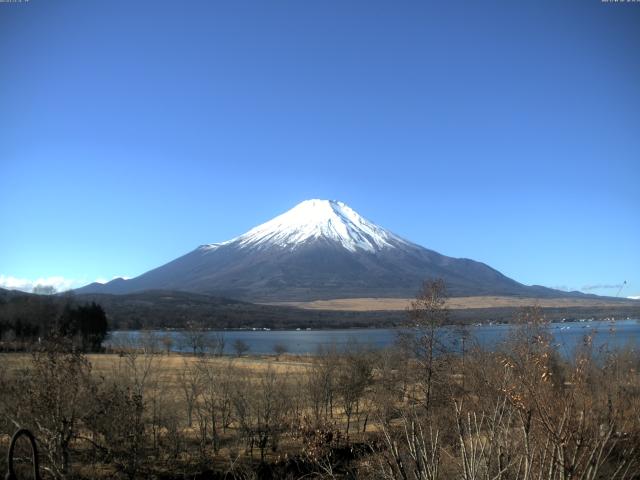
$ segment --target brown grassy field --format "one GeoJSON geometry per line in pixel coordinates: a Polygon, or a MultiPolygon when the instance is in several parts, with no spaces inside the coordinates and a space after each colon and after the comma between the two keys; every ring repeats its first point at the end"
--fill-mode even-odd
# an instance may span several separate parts
{"type": "MultiPolygon", "coordinates": [[[[387,350],[352,349],[346,352],[324,351],[312,356],[281,355],[241,357],[171,354],[152,348],[123,348],[120,353],[82,355],[65,343],[44,343],[35,353],[0,353],[0,450],[4,450],[17,425],[32,429],[41,445],[43,464],[59,479],[241,479],[353,479],[392,480],[518,478],[566,480],[565,471],[578,473],[570,478],[638,480],[640,470],[640,358],[632,347],[611,352],[593,350],[590,337],[570,360],[559,355],[538,309],[523,312],[509,341],[495,352],[473,347],[458,354],[441,350],[436,341],[436,314],[422,313],[419,333],[396,348],[387,350]],[[483,465],[477,474],[469,475],[468,464],[483,465]],[[408,477],[403,474],[404,465],[418,474],[408,477]],[[442,471],[438,476],[427,476],[426,471],[442,471]],[[522,467],[531,473],[522,477],[522,467]]],[[[7,468],[0,457],[0,472],[7,468]]]]}
{"type": "MultiPolygon", "coordinates": [[[[519,308],[533,306],[544,308],[591,307],[602,307],[627,305],[634,306],[639,305],[638,301],[622,299],[562,298],[551,298],[547,299],[494,296],[474,296],[470,297],[461,297],[449,298],[446,303],[447,307],[454,310],[461,310],[479,308],[491,308],[512,307],[519,308]]],[[[350,298],[348,299],[334,299],[305,302],[288,302],[270,303],[274,305],[292,306],[305,309],[316,310],[357,311],[394,311],[405,310],[413,299],[407,298],[350,298]]]]}
{"type": "MultiPolygon", "coordinates": [[[[162,405],[169,406],[172,414],[177,418],[182,447],[185,451],[181,456],[184,464],[193,467],[195,453],[186,455],[186,450],[197,450],[201,426],[194,408],[193,425],[189,426],[185,400],[185,388],[191,388],[188,377],[184,377],[185,372],[197,371],[201,362],[206,361],[209,368],[220,372],[227,371],[253,385],[257,396],[262,386],[262,379],[271,372],[284,381],[283,386],[287,391],[295,392],[295,386],[305,381],[312,363],[308,357],[285,354],[278,357],[272,355],[239,357],[235,356],[207,357],[173,353],[169,354],[156,352],[152,354],[124,354],[112,353],[88,354],[84,356],[90,363],[91,376],[95,379],[104,379],[108,381],[131,381],[133,372],[130,361],[134,359],[139,374],[148,369],[148,378],[141,383],[146,385],[145,411],[150,408],[148,404],[160,398],[162,405]]],[[[221,445],[214,458],[210,459],[215,468],[223,471],[229,469],[240,448],[237,442],[239,426],[234,422],[228,429],[219,433],[221,445]]],[[[7,375],[21,375],[22,371],[33,368],[33,355],[29,353],[0,353],[0,373],[7,375]]],[[[111,478],[118,473],[112,466],[98,463],[90,466],[78,461],[72,468],[84,478],[111,478]]],[[[267,451],[268,461],[275,461],[286,452],[293,454],[299,451],[299,441],[285,438],[280,441],[278,454],[267,451]]],[[[7,449],[10,435],[14,428],[11,424],[6,432],[0,431],[0,450],[7,449]]],[[[76,455],[81,458],[87,451],[87,446],[81,442],[75,442],[76,455]]],[[[343,424],[342,413],[337,406],[333,413],[338,424],[343,424]]],[[[158,465],[157,470],[167,473],[167,466],[158,465]]],[[[0,469],[5,468],[0,460],[0,469]]],[[[0,393],[0,405],[3,398],[0,393]]],[[[203,393],[199,386],[199,394],[203,393]]]]}
{"type": "MultiPolygon", "coordinates": [[[[207,357],[207,361],[220,369],[233,368],[238,370],[249,376],[256,376],[270,369],[290,379],[305,374],[307,370],[312,364],[310,360],[304,356],[290,355],[282,355],[279,360],[273,355],[255,356],[237,357],[233,356],[215,357],[207,357]]],[[[164,391],[179,395],[180,374],[184,371],[186,367],[195,366],[203,357],[173,353],[169,355],[157,354],[152,356],[152,367],[164,391]]],[[[116,353],[111,354],[87,354],[86,357],[91,364],[93,374],[105,377],[111,377],[124,367],[125,358],[116,353]]],[[[26,368],[31,364],[31,355],[27,353],[0,353],[0,361],[5,369],[10,372],[26,368]]]]}

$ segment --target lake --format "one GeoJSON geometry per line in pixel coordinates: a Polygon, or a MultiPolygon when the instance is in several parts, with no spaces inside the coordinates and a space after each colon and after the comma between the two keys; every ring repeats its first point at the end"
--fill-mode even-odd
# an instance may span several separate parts
{"type": "MultiPolygon", "coordinates": [[[[335,346],[338,350],[344,349],[352,342],[375,348],[383,348],[393,344],[397,340],[398,329],[345,329],[338,330],[227,330],[219,332],[209,331],[204,333],[212,338],[221,332],[224,336],[225,344],[225,353],[234,354],[233,343],[237,340],[243,340],[249,347],[249,354],[273,354],[275,344],[285,345],[288,352],[298,354],[314,354],[321,347],[335,346]]],[[[558,323],[549,323],[549,330],[557,347],[564,356],[571,356],[577,344],[582,344],[585,335],[593,335],[593,344],[595,349],[616,349],[626,347],[640,349],[640,320],[629,319],[612,321],[593,321],[558,323]]],[[[511,324],[467,326],[468,346],[475,342],[485,348],[491,348],[499,344],[513,327],[511,324]]],[[[140,347],[146,335],[142,331],[113,331],[105,344],[110,345],[126,344],[140,347]]],[[[155,337],[170,336],[173,340],[171,350],[178,352],[189,352],[190,348],[186,343],[184,334],[180,331],[152,331],[155,337]]],[[[443,329],[443,340],[455,349],[460,349],[462,334],[460,329],[455,327],[447,327],[443,329]]]]}

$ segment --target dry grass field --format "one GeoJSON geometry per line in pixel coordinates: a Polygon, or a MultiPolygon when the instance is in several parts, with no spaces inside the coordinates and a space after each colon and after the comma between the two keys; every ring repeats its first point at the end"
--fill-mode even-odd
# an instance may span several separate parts
{"type": "MultiPolygon", "coordinates": [[[[216,357],[207,356],[206,360],[212,368],[223,370],[232,369],[243,376],[252,377],[258,377],[269,369],[291,381],[298,377],[302,377],[312,365],[311,360],[305,356],[283,355],[278,359],[273,355],[266,355],[262,356],[252,355],[241,357],[232,356],[216,357]]],[[[146,358],[149,362],[155,378],[164,392],[179,397],[181,393],[181,375],[187,368],[194,368],[203,361],[203,357],[186,354],[171,353],[170,355],[160,354],[145,357],[141,355],[137,361],[141,363],[146,358]]],[[[110,352],[109,354],[87,354],[86,358],[90,361],[92,374],[107,378],[118,376],[128,364],[128,357],[110,352]]],[[[25,353],[0,353],[0,363],[7,372],[15,372],[30,366],[32,358],[31,354],[25,353]]]]}
{"type": "MultiPolygon", "coordinates": [[[[612,307],[625,305],[638,306],[638,301],[622,299],[562,298],[551,298],[545,299],[496,296],[474,296],[470,297],[455,297],[447,299],[446,306],[453,310],[459,310],[481,308],[489,308],[512,307],[518,308],[536,306],[543,308],[591,307],[612,307]]],[[[353,311],[398,311],[407,309],[412,299],[408,298],[351,298],[347,299],[334,299],[305,302],[288,302],[270,303],[274,305],[291,306],[305,309],[318,310],[353,311]]]]}
{"type": "MultiPolygon", "coordinates": [[[[371,350],[355,346],[346,352],[327,350],[312,356],[283,355],[242,357],[170,354],[154,348],[123,348],[119,353],[82,354],[65,343],[44,343],[32,353],[0,353],[0,451],[19,424],[33,430],[41,446],[43,464],[51,473],[46,479],[230,479],[287,479],[458,480],[515,479],[566,480],[570,478],[640,480],[640,358],[633,347],[610,352],[594,350],[588,337],[572,359],[561,358],[537,309],[524,310],[510,340],[495,352],[472,348],[460,354],[440,349],[435,337],[443,304],[437,302],[435,311],[425,307],[415,312],[420,328],[395,349],[371,350]],[[416,475],[405,476],[405,468],[416,475]]],[[[0,457],[0,472],[6,467],[0,457]]]]}
{"type": "MultiPolygon", "coordinates": [[[[253,403],[263,395],[265,387],[276,386],[278,400],[288,397],[287,404],[301,401],[299,390],[308,379],[313,363],[308,357],[295,355],[235,356],[196,356],[187,354],[130,352],[123,353],[87,354],[83,356],[89,363],[91,377],[99,384],[108,385],[116,381],[128,389],[144,391],[144,422],[154,424],[151,428],[146,425],[144,436],[150,436],[149,430],[160,429],[166,445],[173,441],[175,454],[173,460],[165,459],[155,467],[155,474],[176,468],[199,468],[197,458],[205,454],[202,449],[203,434],[211,439],[211,425],[204,426],[212,417],[207,418],[206,395],[215,394],[216,420],[221,422],[220,412],[224,409],[232,410],[242,397],[249,401],[250,415],[260,415],[253,408],[265,408],[263,415],[275,414],[268,402],[257,407],[253,403]],[[214,390],[209,390],[206,382],[216,382],[214,390]],[[205,370],[216,378],[206,378],[205,370]],[[193,411],[189,411],[189,401],[193,402],[193,411]],[[165,412],[152,413],[157,407],[165,412]],[[222,393],[224,381],[228,390],[222,393]],[[276,383],[267,385],[274,378],[276,383]]],[[[214,455],[209,444],[206,448],[212,466],[221,471],[229,470],[242,452],[250,448],[240,438],[245,428],[264,429],[263,420],[246,418],[252,427],[244,426],[236,415],[228,426],[218,426],[218,444],[214,455]]],[[[34,356],[29,353],[0,353],[0,373],[10,378],[34,368],[34,356]]],[[[111,478],[121,475],[115,467],[98,461],[90,465],[75,461],[71,468],[83,478],[111,478]]],[[[278,441],[278,451],[265,450],[266,458],[270,462],[277,461],[285,453],[296,454],[300,447],[299,440],[286,436],[278,441]]],[[[11,432],[16,429],[10,422],[0,433],[0,450],[7,448],[11,432]]],[[[85,442],[73,442],[76,459],[89,454],[90,448],[85,442]]],[[[112,420],[115,424],[128,421],[130,412],[115,411],[112,420]]],[[[332,413],[338,426],[344,423],[344,416],[337,404],[332,413]]],[[[252,460],[259,450],[252,437],[250,441],[252,460]]],[[[242,468],[247,468],[244,462],[241,469],[233,474],[243,479],[242,468]]],[[[9,403],[9,410],[15,409],[15,403],[9,403]]],[[[0,412],[2,407],[3,396],[0,392],[0,412]]],[[[272,425],[267,428],[274,430],[278,428],[272,425]]],[[[288,419],[282,426],[291,424],[288,419]]],[[[81,436],[86,436],[88,432],[81,432],[81,436]]]]}

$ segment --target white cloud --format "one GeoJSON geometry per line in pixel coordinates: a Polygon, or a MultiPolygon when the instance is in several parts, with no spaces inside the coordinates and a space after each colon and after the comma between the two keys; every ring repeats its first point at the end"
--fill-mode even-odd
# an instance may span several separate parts
{"type": "Polygon", "coordinates": [[[640,300],[640,295],[636,295],[634,296],[629,296],[626,298],[636,300],[640,300]]]}
{"type": "Polygon", "coordinates": [[[115,276],[110,279],[107,279],[103,277],[100,277],[94,281],[101,284],[103,284],[107,283],[118,278],[121,278],[125,280],[128,280],[132,277],[122,276],[115,276]]]}
{"type": "MultiPolygon", "coordinates": [[[[73,279],[60,276],[41,277],[36,279],[32,279],[20,278],[9,275],[0,274],[0,288],[30,292],[37,286],[49,286],[54,288],[56,292],[62,292],[92,283],[86,279],[73,279]]],[[[118,277],[113,277],[109,279],[102,277],[94,280],[99,283],[106,283],[118,277]]],[[[127,279],[130,277],[123,277],[122,278],[127,279]]]]}
{"type": "Polygon", "coordinates": [[[7,276],[0,273],[0,287],[8,289],[31,292],[35,286],[50,286],[55,288],[55,290],[59,292],[68,290],[77,286],[79,282],[75,279],[71,279],[60,276],[42,277],[35,279],[29,279],[19,278],[12,276],[7,276]]]}

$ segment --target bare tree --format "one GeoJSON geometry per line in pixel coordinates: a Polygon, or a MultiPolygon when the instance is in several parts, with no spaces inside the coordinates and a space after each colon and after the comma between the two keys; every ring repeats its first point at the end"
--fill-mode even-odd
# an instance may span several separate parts
{"type": "Polygon", "coordinates": [[[250,350],[250,348],[248,344],[244,341],[240,339],[236,339],[233,344],[233,347],[238,357],[240,357],[250,350]]]}
{"type": "Polygon", "coordinates": [[[375,361],[376,381],[372,383],[373,405],[373,413],[380,422],[387,424],[395,417],[398,411],[398,403],[404,401],[408,383],[408,360],[398,348],[388,348],[378,352],[374,359],[375,361]]]}
{"type": "Polygon", "coordinates": [[[423,402],[426,412],[431,409],[434,390],[434,384],[440,381],[439,374],[443,366],[443,356],[446,350],[439,336],[440,328],[448,322],[448,310],[446,306],[446,294],[443,279],[425,281],[421,290],[411,303],[408,312],[410,327],[403,335],[403,341],[413,354],[418,365],[418,383],[422,390],[421,398],[416,400],[423,402]]]}
{"type": "Polygon", "coordinates": [[[354,416],[358,417],[361,411],[361,402],[365,394],[366,389],[372,383],[372,375],[373,365],[370,357],[366,351],[360,349],[355,345],[351,345],[348,353],[344,355],[337,371],[337,389],[347,421],[346,428],[346,434],[349,435],[351,421],[354,416]]]}
{"type": "Polygon", "coordinates": [[[225,346],[226,342],[225,336],[223,332],[216,332],[209,338],[209,342],[211,349],[212,353],[216,356],[220,356],[224,355],[225,346]]]}
{"type": "Polygon", "coordinates": [[[235,375],[235,370],[231,362],[221,366],[218,361],[214,361],[204,356],[198,363],[199,375],[201,388],[199,392],[201,401],[197,403],[198,413],[201,422],[208,426],[200,432],[204,435],[202,441],[206,442],[208,438],[209,429],[211,433],[210,439],[215,453],[220,448],[220,430],[225,431],[230,422],[232,380],[235,375]]]}
{"type": "Polygon", "coordinates": [[[203,354],[205,350],[207,342],[207,333],[201,323],[193,322],[189,322],[186,327],[182,332],[182,339],[184,347],[192,351],[193,355],[203,354]]]}
{"type": "Polygon", "coordinates": [[[329,417],[333,416],[334,399],[337,387],[336,373],[339,363],[339,356],[334,345],[329,348],[324,347],[320,347],[313,359],[313,363],[307,374],[307,391],[316,426],[319,426],[327,421],[329,417]]]}
{"type": "Polygon", "coordinates": [[[193,411],[202,387],[201,382],[201,368],[185,359],[183,366],[179,374],[179,384],[185,402],[187,417],[187,423],[188,427],[192,427],[193,421],[193,411]]]}
{"type": "Polygon", "coordinates": [[[266,451],[269,446],[275,451],[278,445],[279,438],[282,432],[287,429],[287,421],[290,404],[287,397],[284,379],[280,378],[273,369],[269,368],[260,375],[257,387],[246,376],[241,380],[234,393],[233,400],[235,410],[242,434],[246,441],[251,454],[255,445],[259,448],[261,461],[265,460],[266,451]]]}
{"type": "Polygon", "coordinates": [[[146,389],[154,374],[159,370],[154,367],[160,362],[155,354],[157,351],[157,345],[156,338],[150,334],[146,334],[143,340],[139,342],[131,336],[124,336],[119,338],[117,348],[119,351],[118,361],[113,366],[112,377],[127,382],[130,388],[137,394],[144,398],[146,389]]]}

